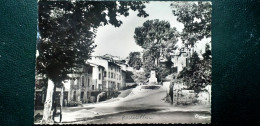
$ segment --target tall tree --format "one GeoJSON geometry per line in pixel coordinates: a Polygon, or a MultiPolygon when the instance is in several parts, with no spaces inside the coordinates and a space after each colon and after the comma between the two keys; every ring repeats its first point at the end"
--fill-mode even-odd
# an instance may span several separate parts
{"type": "Polygon", "coordinates": [[[135,28],[135,36],[134,34],[135,41],[137,44],[138,45],[145,49],[150,49],[153,54],[153,57],[157,60],[156,63],[158,63],[158,59],[162,54],[166,54],[163,52],[173,49],[174,46],[177,41],[178,33],[176,29],[177,28],[171,28],[170,23],[167,21],[160,21],[157,19],[153,20],[147,20],[147,21],[143,23],[143,26],[135,28]]]}
{"type": "Polygon", "coordinates": [[[170,23],[166,21],[160,21],[157,19],[153,20],[148,20],[142,24],[144,25],[139,27],[135,28],[135,32],[134,39],[135,37],[135,42],[143,48],[145,49],[144,51],[143,58],[144,60],[143,65],[147,78],[149,75],[151,70],[156,70],[157,72],[157,77],[163,77],[159,74],[164,73],[158,71],[162,71],[166,72],[163,70],[159,70],[163,68],[161,68],[159,63],[159,59],[162,57],[168,59],[170,56],[171,49],[172,51],[177,41],[177,36],[178,38],[179,34],[176,29],[177,28],[171,28],[170,23]]]}
{"type": "Polygon", "coordinates": [[[140,52],[130,52],[129,57],[128,65],[134,68],[135,69],[139,70],[141,68],[142,64],[141,56],[140,52]]]}
{"type": "Polygon", "coordinates": [[[210,2],[204,2],[198,1],[200,2],[174,2],[171,4],[173,15],[177,16],[177,21],[183,23],[184,27],[184,28],[181,34],[181,38],[183,42],[184,43],[193,47],[195,43],[204,38],[204,37],[209,38],[207,37],[211,37],[211,16],[212,6],[210,2]]]}
{"type": "Polygon", "coordinates": [[[146,17],[149,15],[143,10],[145,7],[144,2],[139,1],[137,2],[116,2],[108,1],[104,2],[92,1],[79,1],[75,2],[61,1],[50,1],[42,0],[38,2],[38,23],[40,39],[37,45],[37,50],[39,51],[39,55],[36,62],[36,69],[38,73],[42,74],[46,74],[49,79],[48,84],[47,95],[46,100],[44,106],[44,113],[42,123],[53,123],[53,112],[52,114],[54,108],[53,103],[54,100],[56,87],[62,87],[62,81],[68,78],[67,74],[76,71],[77,71],[79,67],[85,64],[85,60],[89,59],[95,47],[93,39],[95,38],[96,29],[101,26],[109,24],[119,27],[122,23],[122,21],[117,19],[117,15],[129,16],[129,9],[140,12],[137,15],[140,17],[146,17]]]}
{"type": "Polygon", "coordinates": [[[145,51],[143,55],[143,60],[144,58],[143,62],[143,66],[142,66],[144,70],[146,78],[147,77],[149,77],[150,73],[150,71],[156,68],[155,63],[154,65],[155,60],[151,55],[150,56],[148,51],[145,51]]]}
{"type": "MultiPolygon", "coordinates": [[[[174,2],[171,4],[172,10],[174,16],[177,16],[177,21],[181,22],[184,26],[183,30],[180,34],[182,42],[187,46],[191,46],[193,48],[197,42],[198,42],[204,38],[208,38],[211,37],[211,16],[212,6],[210,2],[204,2],[198,1],[200,2],[174,2]]],[[[202,62],[195,51],[190,59],[190,61],[189,66],[184,68],[180,73],[177,78],[183,78],[183,81],[185,81],[187,85],[190,89],[199,90],[206,85],[211,81],[211,69],[208,69],[211,67],[210,58],[211,52],[208,46],[205,52],[207,53],[203,54],[204,60],[203,58],[202,62]]]]}

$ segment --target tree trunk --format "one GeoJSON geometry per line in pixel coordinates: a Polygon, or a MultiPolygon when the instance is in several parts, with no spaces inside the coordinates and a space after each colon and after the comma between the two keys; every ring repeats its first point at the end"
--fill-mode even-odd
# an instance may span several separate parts
{"type": "Polygon", "coordinates": [[[64,86],[62,84],[61,89],[61,90],[60,94],[61,92],[60,97],[60,123],[62,120],[62,110],[64,98],[64,86]]]}
{"type": "Polygon", "coordinates": [[[43,114],[42,123],[54,123],[53,117],[54,117],[53,113],[54,105],[55,91],[56,86],[55,86],[54,82],[49,79],[48,78],[48,83],[46,95],[46,101],[45,99],[43,114]]]}

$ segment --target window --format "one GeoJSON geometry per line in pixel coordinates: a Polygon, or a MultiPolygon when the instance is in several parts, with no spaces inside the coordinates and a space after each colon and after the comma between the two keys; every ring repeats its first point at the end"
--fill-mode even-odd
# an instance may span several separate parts
{"type": "Polygon", "coordinates": [[[84,93],[85,92],[81,92],[81,99],[83,99],[84,93]]]}
{"type": "Polygon", "coordinates": [[[92,90],[94,90],[94,85],[92,85],[92,90]]]}
{"type": "Polygon", "coordinates": [[[99,73],[99,80],[101,80],[101,73],[99,73]]]}
{"type": "Polygon", "coordinates": [[[111,73],[111,78],[113,78],[113,73],[111,73]]]}
{"type": "Polygon", "coordinates": [[[110,72],[108,72],[108,78],[110,78],[110,72]]]}
{"type": "Polygon", "coordinates": [[[106,77],[106,71],[104,71],[104,77],[106,77]]]}
{"type": "Polygon", "coordinates": [[[82,76],[82,86],[84,86],[84,76],[82,76]]]}
{"type": "Polygon", "coordinates": [[[98,71],[100,71],[100,67],[99,66],[98,71]]]}

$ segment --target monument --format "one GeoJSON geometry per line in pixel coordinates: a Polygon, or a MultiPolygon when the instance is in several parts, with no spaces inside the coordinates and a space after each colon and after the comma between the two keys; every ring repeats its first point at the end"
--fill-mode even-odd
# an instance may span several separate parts
{"type": "Polygon", "coordinates": [[[156,85],[157,83],[156,72],[155,71],[151,71],[150,77],[149,80],[149,84],[151,84],[156,85]]]}

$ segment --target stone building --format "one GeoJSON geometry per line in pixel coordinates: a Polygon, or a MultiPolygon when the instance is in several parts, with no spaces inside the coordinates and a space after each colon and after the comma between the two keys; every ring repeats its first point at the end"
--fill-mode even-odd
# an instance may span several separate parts
{"type": "Polygon", "coordinates": [[[92,83],[92,75],[93,73],[92,66],[88,65],[84,65],[86,66],[82,66],[82,68],[78,69],[80,70],[68,76],[72,78],[69,80],[68,81],[70,86],[69,87],[69,98],[68,100],[69,102],[72,101],[83,103],[85,103],[89,102],[91,90],[92,83]]]}

